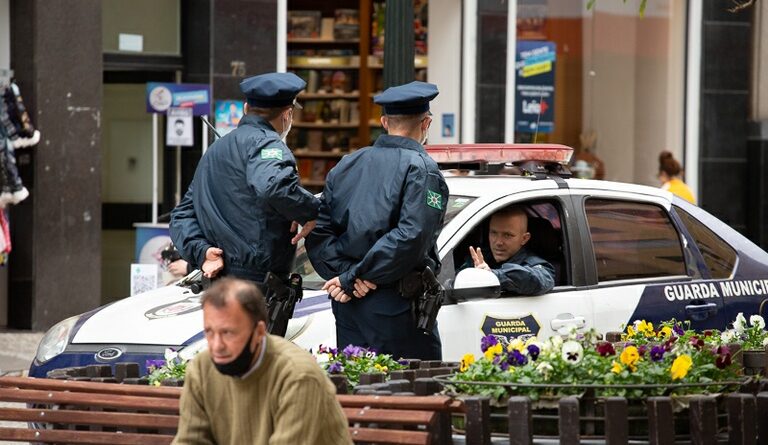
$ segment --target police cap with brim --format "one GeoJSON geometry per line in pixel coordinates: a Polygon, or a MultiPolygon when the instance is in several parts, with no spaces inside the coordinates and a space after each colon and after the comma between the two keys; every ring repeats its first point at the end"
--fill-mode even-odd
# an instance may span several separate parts
{"type": "Polygon", "coordinates": [[[245,94],[247,102],[251,107],[266,108],[276,108],[288,106],[293,104],[299,106],[295,101],[297,96],[302,90],[306,88],[306,82],[296,75],[292,73],[269,73],[246,78],[240,84],[240,89],[245,94]]]}
{"type": "Polygon", "coordinates": [[[439,93],[436,85],[429,83],[416,81],[407,84],[389,88],[380,94],[374,97],[374,102],[382,106],[386,115],[409,115],[423,113],[429,111],[429,102],[435,98],[439,93]]]}

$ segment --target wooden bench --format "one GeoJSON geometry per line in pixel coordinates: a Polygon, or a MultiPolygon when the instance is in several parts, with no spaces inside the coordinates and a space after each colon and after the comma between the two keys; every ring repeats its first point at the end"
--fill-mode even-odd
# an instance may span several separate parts
{"type": "MultiPolygon", "coordinates": [[[[0,377],[0,402],[26,403],[26,407],[0,408],[0,422],[25,422],[16,426],[0,426],[0,441],[30,441],[42,443],[100,444],[170,444],[178,425],[180,388],[143,386],[66,380],[40,379],[21,377],[0,377]]],[[[350,435],[356,443],[429,445],[451,443],[450,412],[457,410],[456,402],[446,396],[411,396],[339,395],[338,399],[350,424],[350,435]]]]}

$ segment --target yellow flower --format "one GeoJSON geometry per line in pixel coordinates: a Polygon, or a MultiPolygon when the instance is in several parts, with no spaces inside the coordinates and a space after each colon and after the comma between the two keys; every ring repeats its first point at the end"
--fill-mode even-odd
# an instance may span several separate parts
{"type": "Polygon", "coordinates": [[[638,349],[634,346],[628,346],[621,352],[620,359],[621,363],[625,364],[633,372],[637,369],[636,364],[640,361],[640,357],[638,349]]]}
{"type": "Polygon", "coordinates": [[[679,380],[685,377],[688,373],[692,365],[692,359],[688,354],[684,354],[677,357],[674,361],[670,369],[670,373],[673,380],[679,380]]]}
{"type": "Polygon", "coordinates": [[[161,382],[158,380],[157,379],[154,383],[154,386],[158,386],[157,387],[161,386],[161,382]]]}
{"type": "Polygon", "coordinates": [[[628,325],[627,328],[626,338],[630,339],[634,337],[636,333],[635,332],[634,327],[633,329],[632,325],[628,325]]]}
{"type": "Polygon", "coordinates": [[[618,362],[614,361],[612,363],[613,365],[611,369],[611,372],[618,374],[622,371],[622,367],[618,362]]]}
{"type": "Polygon", "coordinates": [[[385,373],[387,372],[388,368],[379,364],[374,364],[374,369],[375,369],[380,372],[385,373]]]}
{"type": "Polygon", "coordinates": [[[470,353],[464,355],[461,359],[460,364],[460,372],[466,372],[469,368],[472,363],[474,363],[475,359],[474,355],[470,353]]]}
{"type": "Polygon", "coordinates": [[[672,329],[667,326],[663,326],[658,332],[658,337],[661,339],[669,339],[672,334],[672,329]]]}
{"type": "Polygon", "coordinates": [[[509,343],[507,347],[507,351],[510,352],[514,350],[517,350],[518,352],[522,352],[526,346],[524,342],[521,340],[517,338],[514,339],[514,340],[509,343]]]}
{"type": "Polygon", "coordinates": [[[643,334],[647,337],[654,337],[655,335],[653,324],[644,320],[641,320],[637,325],[637,330],[638,332],[643,334]]]}
{"type": "Polygon", "coordinates": [[[485,356],[488,360],[492,360],[496,355],[500,355],[503,351],[503,347],[500,343],[496,343],[496,344],[490,347],[486,350],[484,354],[485,356]]]}

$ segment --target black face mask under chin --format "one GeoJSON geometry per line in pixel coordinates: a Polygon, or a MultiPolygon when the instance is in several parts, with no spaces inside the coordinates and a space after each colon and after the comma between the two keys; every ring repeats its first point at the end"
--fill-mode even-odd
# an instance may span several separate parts
{"type": "Polygon", "coordinates": [[[253,335],[253,330],[243,349],[239,355],[232,361],[227,363],[221,364],[214,362],[214,365],[219,372],[225,375],[236,377],[240,377],[247,372],[252,361],[254,353],[250,348],[253,335]]]}

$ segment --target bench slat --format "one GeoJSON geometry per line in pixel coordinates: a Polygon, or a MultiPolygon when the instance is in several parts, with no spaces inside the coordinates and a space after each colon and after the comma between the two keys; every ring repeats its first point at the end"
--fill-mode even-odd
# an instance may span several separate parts
{"type": "Polygon", "coordinates": [[[10,440],[49,443],[84,444],[136,445],[134,444],[151,445],[167,445],[172,442],[173,436],[169,435],[123,433],[121,434],[83,431],[49,430],[35,430],[23,428],[0,428],[0,440],[10,440]]]}
{"type": "Polygon", "coordinates": [[[364,428],[350,428],[350,433],[354,442],[359,443],[391,444],[410,445],[428,445],[431,439],[430,434],[426,432],[410,431],[387,430],[364,428]]]}
{"type": "Polygon", "coordinates": [[[402,410],[388,409],[350,408],[342,408],[347,419],[352,423],[359,422],[363,422],[410,425],[431,425],[435,416],[435,412],[425,411],[402,410]]]}
{"type": "Polygon", "coordinates": [[[116,395],[89,393],[79,393],[48,391],[0,388],[0,400],[12,402],[74,405],[125,409],[142,410],[175,414],[179,413],[179,400],[174,399],[116,395]]]}
{"type": "Polygon", "coordinates": [[[87,382],[26,377],[0,377],[0,387],[16,387],[22,389],[55,390],[77,392],[155,397],[180,398],[182,388],[170,387],[160,387],[137,385],[130,385],[110,383],[87,382]]]}
{"type": "Polygon", "coordinates": [[[71,425],[94,425],[124,427],[147,428],[167,429],[176,430],[178,426],[179,416],[156,414],[146,414],[117,412],[62,410],[16,408],[0,408],[0,420],[11,421],[47,423],[55,423],[71,425]]]}
{"type": "Polygon", "coordinates": [[[359,395],[336,395],[342,407],[363,407],[368,406],[374,408],[378,408],[422,410],[431,410],[440,411],[452,409],[452,398],[445,396],[384,396],[367,395],[363,396],[359,395]]]}

